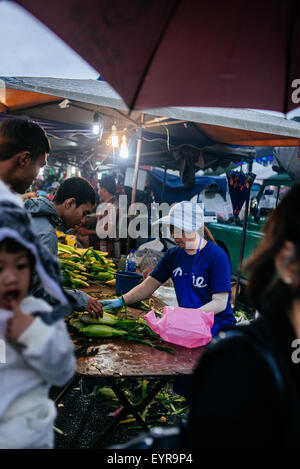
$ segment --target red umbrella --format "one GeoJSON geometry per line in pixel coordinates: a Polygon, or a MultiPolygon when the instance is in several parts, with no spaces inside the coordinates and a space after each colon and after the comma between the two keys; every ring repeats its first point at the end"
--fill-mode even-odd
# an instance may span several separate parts
{"type": "Polygon", "coordinates": [[[298,106],[300,101],[300,2],[296,0],[215,0],[211,1],[187,0],[55,0],[46,3],[35,0],[19,0],[20,4],[29,10],[62,38],[91,65],[118,91],[130,108],[142,109],[166,106],[205,106],[258,108],[286,112],[298,106]]]}

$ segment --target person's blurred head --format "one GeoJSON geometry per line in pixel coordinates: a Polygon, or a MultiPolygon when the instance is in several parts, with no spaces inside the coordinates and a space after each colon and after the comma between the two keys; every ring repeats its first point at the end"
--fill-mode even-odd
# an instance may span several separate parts
{"type": "Polygon", "coordinates": [[[53,202],[63,223],[66,228],[70,228],[81,223],[85,216],[89,214],[93,210],[95,203],[95,192],[91,184],[83,178],[77,177],[73,177],[66,180],[61,184],[56,193],[53,202]]]}
{"type": "Polygon", "coordinates": [[[22,245],[13,239],[7,238],[0,242],[0,308],[10,309],[11,301],[14,300],[19,303],[28,293],[32,277],[35,262],[31,253],[22,245]]]}
{"type": "Polygon", "coordinates": [[[113,197],[116,193],[116,184],[114,176],[106,175],[102,177],[102,178],[99,182],[99,192],[98,190],[99,197],[101,201],[106,201],[113,197]]]}
{"type": "Polygon", "coordinates": [[[245,264],[245,270],[249,272],[249,280],[248,291],[250,300],[253,306],[264,315],[278,315],[291,312],[294,301],[300,299],[300,219],[299,215],[300,197],[300,185],[297,185],[287,194],[270,216],[266,224],[264,238],[251,258],[245,264]]]}
{"type": "Polygon", "coordinates": [[[98,175],[97,173],[93,175],[90,179],[91,184],[95,190],[98,190],[98,175]]]}
{"type": "Polygon", "coordinates": [[[170,232],[171,236],[174,240],[177,246],[184,249],[188,249],[191,245],[194,249],[194,245],[195,241],[199,241],[199,236],[198,232],[186,232],[179,228],[175,227],[172,225],[170,225],[170,232]]]}
{"type": "Polygon", "coordinates": [[[179,247],[187,250],[195,248],[195,242],[199,244],[199,235],[204,238],[204,212],[201,204],[195,203],[188,201],[182,201],[172,206],[168,215],[156,220],[153,224],[153,226],[158,224],[167,225],[170,227],[170,233],[176,244],[179,247]]]}
{"type": "Polygon", "coordinates": [[[22,195],[31,184],[41,168],[47,163],[47,157],[50,151],[50,144],[45,132],[39,125],[29,119],[19,118],[11,118],[3,121],[0,126],[0,178],[14,190],[22,195]]]}

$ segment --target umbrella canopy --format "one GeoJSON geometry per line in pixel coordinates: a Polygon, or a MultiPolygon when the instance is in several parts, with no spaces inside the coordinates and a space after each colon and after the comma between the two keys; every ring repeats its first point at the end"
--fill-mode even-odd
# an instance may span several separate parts
{"type": "Polygon", "coordinates": [[[44,2],[32,0],[17,1],[48,26],[87,61],[92,66],[118,91],[130,108],[141,109],[165,106],[213,106],[267,109],[286,112],[299,106],[300,82],[300,5],[298,0],[254,0],[250,1],[232,0],[225,1],[145,0],[90,0],[75,2],[71,0],[44,2]]]}
{"type": "MultiPolygon", "coordinates": [[[[29,114],[36,117],[78,124],[90,124],[92,119],[91,113],[99,109],[112,119],[120,119],[120,112],[123,113],[123,124],[128,114],[128,108],[123,100],[106,82],[94,80],[83,80],[29,77],[0,77],[0,111],[11,113],[16,111],[29,114]],[[70,107],[61,109],[58,105],[65,98],[71,101],[70,107]],[[75,106],[81,103],[81,108],[75,106]]],[[[246,109],[234,109],[203,107],[169,107],[165,108],[142,110],[146,115],[154,117],[164,117],[170,120],[176,120],[194,123],[201,132],[207,136],[207,141],[246,146],[300,146],[300,123],[265,113],[246,109]]],[[[147,120],[144,127],[150,132],[166,134],[165,127],[162,121],[158,121],[154,126],[147,128],[147,120]]],[[[140,113],[136,112],[130,112],[131,126],[137,123],[140,113]]],[[[181,138],[186,138],[182,125],[181,138]]],[[[197,134],[194,129],[194,140],[197,134]]]]}
{"type": "MultiPolygon", "coordinates": [[[[137,128],[141,113],[136,111],[129,113],[127,106],[118,94],[106,82],[94,80],[73,80],[49,78],[17,77],[0,77],[3,112],[0,119],[15,115],[28,115],[41,124],[50,136],[52,149],[51,156],[57,161],[74,163],[93,171],[97,168],[113,164],[123,168],[135,163],[137,128]],[[121,136],[124,131],[127,135],[129,155],[125,160],[118,156],[118,151],[114,156],[108,143],[114,122],[121,136]],[[96,111],[103,121],[103,131],[101,139],[91,134],[93,119],[96,111]],[[61,105],[66,98],[68,102],[61,105]]],[[[226,167],[232,162],[247,161],[254,156],[253,147],[257,145],[300,145],[300,123],[257,111],[217,108],[184,108],[175,107],[149,110],[145,116],[140,164],[180,170],[181,177],[186,186],[193,186],[195,169],[226,167]]]]}
{"type": "MultiPolygon", "coordinates": [[[[134,164],[136,152],[136,132],[141,113],[135,111],[128,114],[127,106],[117,93],[105,82],[94,80],[78,80],[47,78],[17,77],[0,77],[1,92],[3,109],[2,118],[12,115],[28,115],[41,124],[51,136],[52,156],[65,159],[75,159],[80,166],[92,164],[95,171],[95,162],[102,164],[112,163],[122,166],[134,164]],[[112,123],[116,123],[121,136],[126,131],[129,147],[129,159],[122,160],[117,153],[114,158],[110,146],[106,144],[111,136],[112,123]],[[91,135],[92,124],[95,112],[99,113],[104,127],[102,139],[91,135]],[[62,103],[66,98],[68,103],[62,103]]],[[[140,164],[180,169],[185,183],[190,186],[193,182],[195,168],[215,168],[221,165],[226,168],[231,161],[239,162],[253,156],[253,147],[259,144],[268,145],[300,145],[300,123],[257,111],[216,108],[173,108],[150,109],[145,116],[145,122],[143,126],[143,140],[140,164]],[[240,148],[235,146],[243,144],[240,148]]]]}

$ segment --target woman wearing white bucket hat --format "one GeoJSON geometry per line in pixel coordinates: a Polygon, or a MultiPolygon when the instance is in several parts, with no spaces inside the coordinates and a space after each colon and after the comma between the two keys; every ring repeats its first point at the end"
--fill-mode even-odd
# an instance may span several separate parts
{"type": "Polygon", "coordinates": [[[229,259],[224,250],[212,242],[204,239],[204,215],[201,205],[186,201],[173,205],[168,215],[156,221],[155,224],[161,223],[170,227],[171,233],[177,246],[168,250],[150,275],[142,283],[131,290],[121,298],[102,301],[104,308],[117,308],[124,304],[132,304],[151,296],[156,289],[171,277],[173,281],[179,306],[189,308],[198,308],[206,312],[214,311],[215,319],[211,334],[215,336],[225,325],[231,325],[236,322],[231,307],[231,271],[229,259]]]}

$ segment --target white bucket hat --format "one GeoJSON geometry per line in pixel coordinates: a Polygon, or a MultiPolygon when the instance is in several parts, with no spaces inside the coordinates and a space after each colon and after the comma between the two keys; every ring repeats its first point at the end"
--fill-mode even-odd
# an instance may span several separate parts
{"type": "Polygon", "coordinates": [[[182,202],[175,204],[170,210],[169,214],[161,218],[153,223],[153,226],[161,223],[167,225],[171,225],[176,227],[188,233],[194,232],[198,231],[202,229],[204,225],[204,212],[201,203],[193,203],[189,201],[182,201],[182,202]]]}

